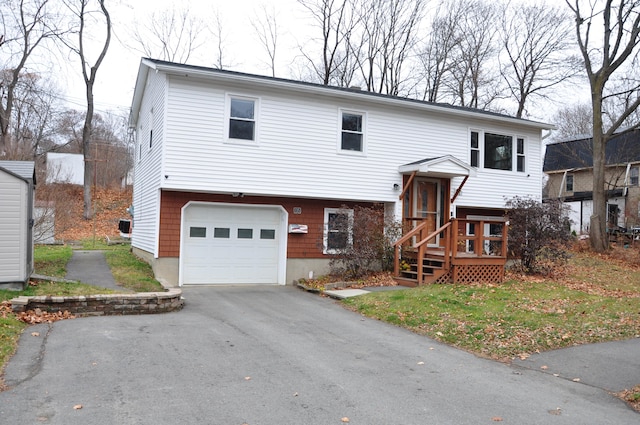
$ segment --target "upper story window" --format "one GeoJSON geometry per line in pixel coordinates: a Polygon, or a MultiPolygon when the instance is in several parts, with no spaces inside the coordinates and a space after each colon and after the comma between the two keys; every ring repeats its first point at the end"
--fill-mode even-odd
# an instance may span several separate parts
{"type": "Polygon", "coordinates": [[[353,210],[347,209],[325,208],[324,213],[324,228],[323,241],[324,248],[323,252],[326,254],[334,254],[348,247],[352,242],[352,234],[353,210]]]}
{"type": "Polygon", "coordinates": [[[573,192],[574,190],[574,175],[572,174],[567,174],[566,177],[565,191],[568,192],[573,192]]]}
{"type": "Polygon", "coordinates": [[[474,167],[497,170],[525,172],[526,168],[526,142],[524,137],[515,137],[511,135],[472,130],[470,133],[470,165],[474,167]]]}
{"type": "Polygon", "coordinates": [[[256,140],[256,100],[254,99],[235,97],[231,97],[229,104],[229,117],[228,138],[231,139],[254,141],[256,140]]]}
{"type": "Polygon", "coordinates": [[[364,152],[364,114],[353,112],[342,111],[341,116],[341,130],[340,149],[344,151],[349,151],[364,152]]]}
{"type": "Polygon", "coordinates": [[[640,167],[632,167],[630,170],[630,185],[633,186],[638,186],[639,182],[640,167]]]}

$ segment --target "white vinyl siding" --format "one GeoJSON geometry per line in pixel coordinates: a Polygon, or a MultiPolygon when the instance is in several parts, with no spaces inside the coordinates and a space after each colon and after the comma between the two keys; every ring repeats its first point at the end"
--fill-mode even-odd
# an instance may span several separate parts
{"type": "MultiPolygon", "coordinates": [[[[163,143],[163,167],[155,169],[163,189],[227,193],[240,192],[253,195],[355,200],[394,203],[398,202],[398,195],[392,186],[402,182],[397,167],[414,161],[451,154],[469,164],[469,128],[478,128],[498,134],[516,135],[525,139],[526,173],[510,172],[507,179],[505,171],[479,169],[477,177],[468,180],[455,205],[497,208],[503,207],[505,198],[517,195],[541,198],[541,173],[540,130],[495,121],[491,115],[459,117],[445,110],[428,112],[411,106],[384,105],[378,102],[352,98],[347,101],[330,93],[326,96],[266,88],[261,84],[246,82],[242,84],[217,84],[192,78],[171,76],[166,87],[167,109],[163,113],[165,134],[157,137],[154,129],[154,144],[163,143]],[[226,93],[249,93],[260,101],[259,144],[237,144],[226,142],[226,93]],[[340,110],[366,112],[366,155],[344,155],[336,149],[336,139],[341,127],[340,110]]],[[[457,177],[452,183],[452,192],[456,190],[462,179],[457,177]]],[[[155,109],[154,116],[159,116],[159,110],[155,109]]]]}
{"type": "Polygon", "coordinates": [[[2,205],[0,209],[0,233],[2,237],[0,244],[0,282],[13,282],[24,281],[27,277],[27,226],[28,184],[23,180],[0,170],[0,199],[2,205]]]}
{"type": "Polygon", "coordinates": [[[135,163],[134,174],[134,181],[133,204],[134,208],[132,246],[151,253],[157,256],[157,237],[159,230],[159,191],[164,174],[162,168],[162,156],[164,144],[164,123],[166,75],[149,71],[147,85],[144,98],[141,107],[140,120],[137,124],[136,134],[138,139],[140,160],[135,163]],[[151,133],[153,138],[152,149],[150,145],[151,133]]]}

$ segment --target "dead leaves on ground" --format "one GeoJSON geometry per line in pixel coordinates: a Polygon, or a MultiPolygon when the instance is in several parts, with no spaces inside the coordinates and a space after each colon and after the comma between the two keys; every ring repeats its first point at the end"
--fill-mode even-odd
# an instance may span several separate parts
{"type": "Polygon", "coordinates": [[[75,316],[68,311],[51,312],[47,312],[37,308],[33,310],[29,310],[13,314],[10,301],[2,301],[0,304],[0,318],[6,318],[10,315],[14,315],[19,320],[25,323],[29,324],[52,323],[56,321],[75,318],[75,316]]]}

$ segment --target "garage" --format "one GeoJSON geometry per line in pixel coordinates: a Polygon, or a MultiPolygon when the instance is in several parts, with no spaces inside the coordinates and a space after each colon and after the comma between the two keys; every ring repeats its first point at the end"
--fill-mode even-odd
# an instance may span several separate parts
{"type": "Polygon", "coordinates": [[[285,280],[287,231],[286,233],[287,213],[281,206],[265,205],[247,205],[198,202],[190,202],[182,208],[180,271],[179,275],[180,285],[189,284],[284,284],[285,280]]]}

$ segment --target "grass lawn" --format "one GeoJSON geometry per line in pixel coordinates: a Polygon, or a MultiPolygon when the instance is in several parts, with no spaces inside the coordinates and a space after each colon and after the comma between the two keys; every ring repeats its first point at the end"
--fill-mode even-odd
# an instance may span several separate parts
{"type": "Polygon", "coordinates": [[[445,285],[432,285],[400,291],[374,293],[345,300],[346,305],[364,315],[395,324],[454,346],[494,359],[505,360],[535,352],[581,344],[640,337],[640,267],[617,258],[586,253],[574,253],[568,265],[555,278],[535,278],[511,275],[503,284],[445,285]]]}

